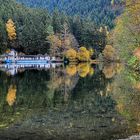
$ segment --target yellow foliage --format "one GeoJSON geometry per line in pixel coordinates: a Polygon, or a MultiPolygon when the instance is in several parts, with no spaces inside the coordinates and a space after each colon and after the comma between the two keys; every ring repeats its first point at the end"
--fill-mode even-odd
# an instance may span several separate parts
{"type": "Polygon", "coordinates": [[[90,59],[90,53],[85,47],[81,47],[80,49],[79,47],[79,50],[77,54],[77,58],[81,61],[89,61],[90,59]]]}
{"type": "Polygon", "coordinates": [[[77,53],[74,49],[69,49],[66,53],[66,57],[69,59],[76,59],[77,53]]]}
{"type": "Polygon", "coordinates": [[[90,65],[86,63],[81,63],[79,64],[77,70],[78,68],[78,72],[79,76],[84,77],[86,77],[90,71],[90,65]]]}
{"type": "Polygon", "coordinates": [[[71,76],[75,75],[77,73],[77,69],[75,65],[69,65],[68,67],[67,65],[66,72],[66,73],[70,75],[71,76]]]}
{"type": "Polygon", "coordinates": [[[7,97],[6,99],[10,107],[11,106],[14,104],[14,103],[16,99],[16,93],[17,91],[16,86],[12,85],[11,85],[8,90],[7,97]]]}
{"type": "Polygon", "coordinates": [[[6,24],[6,28],[8,35],[9,39],[11,40],[15,40],[16,38],[16,29],[14,28],[16,28],[12,19],[9,19],[6,24]]]}
{"type": "Polygon", "coordinates": [[[61,40],[57,37],[59,36],[53,35],[49,35],[47,38],[50,43],[53,47],[61,47],[62,43],[61,40]]]}
{"type": "Polygon", "coordinates": [[[66,73],[70,75],[71,76],[76,75],[74,74],[78,73],[80,77],[86,77],[88,75],[92,76],[94,74],[94,70],[91,66],[90,64],[86,63],[80,63],[78,66],[74,65],[68,65],[66,68],[66,73]]]}
{"type": "Polygon", "coordinates": [[[6,53],[10,53],[10,49],[8,49],[7,48],[6,53]]]}

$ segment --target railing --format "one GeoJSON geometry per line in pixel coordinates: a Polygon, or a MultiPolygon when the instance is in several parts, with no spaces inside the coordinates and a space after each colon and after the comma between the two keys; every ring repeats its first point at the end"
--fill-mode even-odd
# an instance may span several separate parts
{"type": "Polygon", "coordinates": [[[44,55],[45,56],[41,55],[43,56],[35,55],[23,55],[25,56],[21,55],[14,56],[10,55],[3,55],[5,56],[0,56],[0,61],[4,62],[8,61],[7,62],[9,61],[14,62],[23,61],[21,62],[26,61],[34,61],[32,62],[37,61],[41,61],[39,62],[44,61],[58,61],[54,58],[56,57],[52,57],[44,55]]]}

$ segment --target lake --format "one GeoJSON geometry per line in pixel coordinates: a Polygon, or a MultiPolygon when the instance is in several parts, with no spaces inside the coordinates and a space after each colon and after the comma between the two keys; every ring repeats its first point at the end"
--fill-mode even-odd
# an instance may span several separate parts
{"type": "Polygon", "coordinates": [[[140,82],[139,73],[133,71],[122,64],[118,63],[103,64],[91,65],[87,63],[83,63],[79,64],[71,64],[65,67],[63,64],[37,65],[5,65],[1,64],[0,68],[0,138],[3,140],[46,140],[65,139],[69,140],[73,139],[86,140],[90,139],[95,140],[114,140],[127,138],[133,135],[138,135],[140,131],[140,82]]]}

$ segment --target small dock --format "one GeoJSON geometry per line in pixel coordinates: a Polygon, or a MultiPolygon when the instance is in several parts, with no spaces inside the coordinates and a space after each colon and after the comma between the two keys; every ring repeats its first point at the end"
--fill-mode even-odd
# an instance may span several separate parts
{"type": "Polygon", "coordinates": [[[17,63],[21,64],[26,63],[24,64],[28,63],[32,64],[36,64],[39,63],[37,64],[51,63],[55,62],[56,63],[63,62],[63,60],[59,58],[51,57],[50,56],[46,54],[44,55],[38,54],[40,55],[22,55],[18,54],[15,50],[11,50],[11,52],[7,54],[4,54],[0,56],[0,62],[3,63],[17,63]]]}

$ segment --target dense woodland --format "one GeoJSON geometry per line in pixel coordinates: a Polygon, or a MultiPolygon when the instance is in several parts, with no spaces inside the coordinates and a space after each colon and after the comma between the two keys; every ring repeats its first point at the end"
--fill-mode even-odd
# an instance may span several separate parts
{"type": "Polygon", "coordinates": [[[118,56],[120,56],[120,58],[126,62],[127,62],[127,64],[134,67],[135,68],[139,68],[140,52],[140,1],[138,0],[126,0],[126,4],[124,13],[116,19],[116,24],[115,28],[112,32],[109,37],[110,43],[112,43],[117,52],[118,56]]]}
{"type": "Polygon", "coordinates": [[[9,46],[19,51],[23,52],[27,54],[39,54],[39,53],[43,54],[49,52],[50,50],[62,52],[62,50],[66,50],[64,49],[66,48],[61,46],[66,46],[66,47],[71,45],[70,43],[76,42],[71,46],[75,47],[84,45],[87,47],[95,47],[100,46],[97,48],[100,52],[105,44],[105,33],[100,31],[99,30],[93,22],[89,20],[82,19],[78,16],[73,17],[69,17],[63,13],[58,12],[58,10],[56,10],[51,14],[48,13],[46,9],[45,10],[41,9],[32,9],[16,3],[16,1],[12,0],[1,0],[0,3],[1,3],[0,8],[0,29],[1,35],[0,33],[1,52],[5,52],[9,46]],[[16,37],[10,39],[10,34],[7,35],[7,32],[10,33],[10,29],[8,32],[8,27],[12,26],[11,29],[16,36],[16,37]],[[5,26],[8,24],[5,24],[9,22],[9,26],[5,26]],[[50,47],[50,43],[52,47],[51,49],[50,47]],[[62,47],[58,49],[59,46],[62,47]]]}
{"type": "Polygon", "coordinates": [[[58,56],[63,58],[65,56],[70,59],[74,59],[76,58],[82,61],[87,61],[90,57],[94,58],[98,56],[102,53],[106,58],[114,60],[114,57],[122,58],[130,64],[137,64],[139,57],[139,48],[140,40],[139,36],[140,14],[140,4],[139,0],[125,0],[127,1],[119,0],[105,0],[94,1],[96,0],[88,1],[74,1],[67,0],[63,1],[56,0],[52,1],[46,0],[39,1],[35,0],[34,1],[30,0],[26,1],[18,0],[0,0],[1,5],[0,6],[0,52],[3,53],[9,48],[13,48],[20,52],[27,54],[43,54],[48,53],[53,56],[58,56]],[[80,56],[84,55],[84,59],[80,56]]]}
{"type": "Polygon", "coordinates": [[[110,27],[113,27],[113,20],[122,12],[122,8],[123,2],[122,0],[18,0],[16,1],[21,2],[31,7],[35,7],[46,8],[51,12],[56,8],[60,11],[66,12],[69,15],[79,15],[80,17],[87,18],[93,20],[96,25],[106,25],[110,27]]]}
{"type": "MultiPolygon", "coordinates": [[[[118,135],[126,137],[131,134],[135,134],[140,131],[139,107],[140,97],[140,80],[139,71],[134,71],[139,69],[140,63],[140,0],[86,0],[62,0],[39,0],[29,1],[23,0],[8,0],[0,0],[0,54],[8,53],[12,47],[21,54],[48,54],[54,56],[65,57],[70,60],[89,61],[93,58],[100,60],[119,60],[119,63],[100,63],[96,65],[89,63],[81,63],[71,64],[44,71],[40,68],[41,71],[35,70],[18,69],[17,72],[21,74],[13,76],[6,70],[6,73],[0,72],[0,88],[1,98],[0,109],[1,117],[0,128],[6,128],[7,132],[15,127],[15,130],[23,129],[30,134],[35,134],[35,131],[32,132],[25,128],[31,128],[34,130],[41,127],[40,133],[52,130],[50,134],[44,133],[49,136],[58,138],[58,135],[55,135],[56,132],[67,137],[70,133],[80,135],[85,133],[90,136],[92,133],[96,140],[96,134],[105,139],[105,134],[110,138],[119,138],[118,135]],[[124,64],[131,67],[125,68],[124,64]],[[120,63],[120,61],[124,61],[126,63],[120,63]]],[[[16,134],[12,132],[10,136],[18,138],[16,134]]]]}

